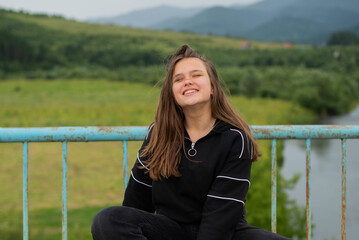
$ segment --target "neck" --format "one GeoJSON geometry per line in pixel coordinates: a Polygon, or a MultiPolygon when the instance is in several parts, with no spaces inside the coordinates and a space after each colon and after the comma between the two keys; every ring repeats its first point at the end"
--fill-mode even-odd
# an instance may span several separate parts
{"type": "Polygon", "coordinates": [[[215,120],[210,109],[201,107],[203,108],[199,108],[183,109],[183,110],[185,118],[185,127],[192,141],[195,142],[200,138],[208,134],[213,127],[215,120]]]}

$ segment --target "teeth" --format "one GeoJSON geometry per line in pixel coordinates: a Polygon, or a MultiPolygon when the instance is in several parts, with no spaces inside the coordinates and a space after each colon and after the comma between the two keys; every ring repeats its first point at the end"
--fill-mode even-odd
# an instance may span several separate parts
{"type": "Polygon", "coordinates": [[[189,90],[184,93],[185,95],[188,94],[189,94],[197,91],[194,90],[189,90]]]}

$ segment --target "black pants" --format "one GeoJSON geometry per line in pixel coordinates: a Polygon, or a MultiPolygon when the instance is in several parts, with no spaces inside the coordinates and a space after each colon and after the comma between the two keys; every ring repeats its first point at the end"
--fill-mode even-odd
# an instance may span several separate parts
{"type": "MultiPolygon", "coordinates": [[[[197,237],[198,226],[190,224],[180,224],[160,214],[153,214],[140,210],[128,207],[110,207],[102,210],[95,216],[92,225],[92,235],[94,240],[195,240],[197,237]]],[[[238,224],[235,234],[232,240],[284,240],[289,239],[273,233],[268,231],[248,225],[246,222],[242,224],[238,224]]]]}

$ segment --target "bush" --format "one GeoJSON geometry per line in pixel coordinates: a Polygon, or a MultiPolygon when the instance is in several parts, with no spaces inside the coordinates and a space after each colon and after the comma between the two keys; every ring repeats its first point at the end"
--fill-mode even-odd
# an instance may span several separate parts
{"type": "Polygon", "coordinates": [[[357,101],[359,97],[359,74],[346,75],[318,70],[314,70],[303,68],[282,68],[278,67],[262,68],[250,68],[252,67],[238,69],[238,68],[229,67],[229,68],[219,68],[220,75],[225,81],[232,94],[241,94],[250,97],[278,98],[293,101],[300,105],[312,110],[316,113],[322,115],[333,115],[346,113],[351,109],[352,103],[357,101]]]}
{"type": "Polygon", "coordinates": [[[359,45],[359,37],[356,33],[348,31],[342,31],[338,32],[334,32],[333,35],[332,33],[327,43],[327,45],[359,45]]]}

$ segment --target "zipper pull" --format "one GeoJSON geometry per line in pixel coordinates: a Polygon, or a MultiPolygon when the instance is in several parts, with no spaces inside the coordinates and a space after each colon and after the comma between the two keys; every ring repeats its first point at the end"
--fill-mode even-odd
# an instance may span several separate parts
{"type": "Polygon", "coordinates": [[[191,145],[191,149],[188,150],[188,155],[191,157],[195,156],[197,154],[197,150],[194,148],[195,144],[195,142],[192,142],[191,145]]]}

